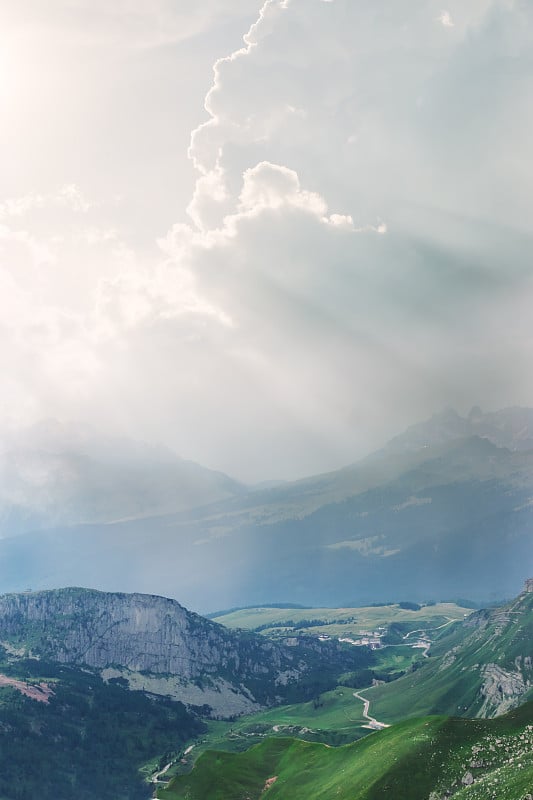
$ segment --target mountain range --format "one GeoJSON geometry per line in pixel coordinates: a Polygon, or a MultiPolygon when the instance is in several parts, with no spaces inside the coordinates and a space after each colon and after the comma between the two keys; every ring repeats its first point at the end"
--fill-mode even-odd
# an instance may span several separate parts
{"type": "MultiPolygon", "coordinates": [[[[149,460],[143,447],[110,442],[90,451],[79,443],[57,445],[36,446],[37,437],[32,435],[32,451],[48,463],[68,464],[69,481],[43,469],[42,490],[34,490],[27,474],[18,505],[3,502],[4,538],[0,542],[0,591],[55,587],[66,584],[89,585],[103,590],[140,591],[177,597],[200,611],[284,600],[311,605],[362,605],[368,602],[465,598],[483,603],[515,595],[533,567],[533,551],[530,532],[533,519],[533,409],[512,408],[485,414],[474,408],[465,418],[450,409],[408,429],[379,451],[344,469],[294,482],[254,489],[153,449],[149,460]],[[92,484],[87,474],[99,476],[92,484]]],[[[22,450],[13,444],[3,462],[4,486],[20,485],[22,450]]]]}

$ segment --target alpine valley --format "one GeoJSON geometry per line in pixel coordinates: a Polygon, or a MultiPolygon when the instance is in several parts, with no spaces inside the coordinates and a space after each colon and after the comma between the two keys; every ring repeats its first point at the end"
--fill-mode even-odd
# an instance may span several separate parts
{"type": "MultiPolygon", "coordinates": [[[[533,783],[533,692],[532,669],[533,581],[515,600],[499,608],[474,612],[460,620],[460,608],[447,604],[448,620],[442,623],[442,607],[404,603],[371,609],[383,623],[374,634],[378,647],[358,646],[349,638],[308,632],[319,627],[335,628],[332,620],[315,618],[316,609],[307,609],[308,622],[273,639],[266,633],[230,629],[187,611],[174,601],[155,596],[111,594],[73,588],[0,597],[0,797],[4,800],[75,797],[84,800],[140,800],[154,795],[167,800],[228,800],[235,798],[328,798],[436,800],[447,797],[520,800],[530,796],[533,783]]],[[[351,609],[350,629],[371,612],[367,609],[351,609]]],[[[288,616],[299,610],[284,608],[288,616]]]]}
{"type": "Polygon", "coordinates": [[[157,448],[97,436],[49,423],[4,443],[1,460],[0,621],[0,800],[276,800],[445,800],[533,800],[533,552],[530,544],[533,506],[533,410],[518,407],[486,414],[475,408],[465,418],[450,409],[410,428],[364,460],[335,472],[296,481],[252,488],[157,448]]]}

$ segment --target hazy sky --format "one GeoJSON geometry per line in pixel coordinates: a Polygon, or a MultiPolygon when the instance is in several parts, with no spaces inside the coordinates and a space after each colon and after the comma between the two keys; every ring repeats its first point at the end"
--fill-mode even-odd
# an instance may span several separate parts
{"type": "Polygon", "coordinates": [[[0,430],[46,418],[93,424],[105,431],[168,444],[182,455],[247,480],[305,475],[353,461],[405,426],[443,407],[533,405],[532,274],[533,2],[522,0],[335,0],[223,0],[0,0],[0,430]]]}

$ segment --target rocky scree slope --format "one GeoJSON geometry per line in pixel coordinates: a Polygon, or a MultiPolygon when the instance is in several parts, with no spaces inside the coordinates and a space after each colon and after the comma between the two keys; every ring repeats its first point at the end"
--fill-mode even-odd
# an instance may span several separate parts
{"type": "Polygon", "coordinates": [[[297,695],[312,691],[314,680],[353,666],[362,657],[337,644],[303,639],[292,646],[274,643],[258,635],[243,631],[231,631],[184,608],[176,601],[152,595],[108,593],[75,588],[0,596],[0,642],[13,656],[39,658],[65,664],[85,665],[100,670],[104,678],[124,677],[132,687],[170,696],[190,704],[211,706],[214,715],[227,716],[243,713],[297,695]]]}

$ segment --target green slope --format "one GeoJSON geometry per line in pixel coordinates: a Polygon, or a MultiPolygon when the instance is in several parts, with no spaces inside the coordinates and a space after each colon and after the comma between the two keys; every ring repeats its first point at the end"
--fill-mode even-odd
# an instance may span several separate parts
{"type": "Polygon", "coordinates": [[[167,763],[171,754],[181,750],[189,739],[203,734],[206,726],[197,716],[191,713],[179,702],[127,690],[121,681],[106,683],[91,670],[30,660],[12,663],[4,659],[0,666],[3,684],[0,688],[0,800],[132,800],[145,800],[151,791],[144,778],[157,770],[162,760],[167,763]],[[35,687],[43,683],[50,692],[48,702],[35,700],[21,693],[20,688],[35,687]],[[18,681],[19,689],[7,684],[8,680],[18,681]],[[139,770],[146,767],[144,775],[139,770]]]}
{"type": "Polygon", "coordinates": [[[489,717],[513,708],[532,694],[533,674],[533,593],[524,593],[502,608],[476,612],[461,624],[444,631],[430,651],[431,656],[421,668],[391,684],[371,688],[366,691],[372,707],[372,714],[391,723],[410,716],[433,713],[489,717]]]}
{"type": "MultiPolygon", "coordinates": [[[[368,734],[367,720],[363,717],[363,703],[354,696],[354,689],[346,686],[338,686],[334,690],[322,693],[312,701],[276,707],[252,715],[244,716],[230,722],[215,720],[208,720],[208,732],[195,742],[191,757],[194,762],[206,750],[221,750],[229,752],[241,752],[269,738],[290,736],[308,741],[336,745],[341,745],[350,743],[368,734]]],[[[177,765],[176,774],[182,774],[189,771],[188,765],[177,765]]]]}
{"type": "Polygon", "coordinates": [[[257,800],[262,796],[274,800],[393,800],[436,800],[444,796],[506,800],[521,800],[533,784],[533,704],[528,704],[506,716],[491,720],[465,720],[454,718],[434,717],[409,720],[338,749],[292,739],[269,739],[241,754],[209,751],[201,757],[190,775],[176,778],[167,789],[160,789],[157,796],[163,800],[257,800]]]}

